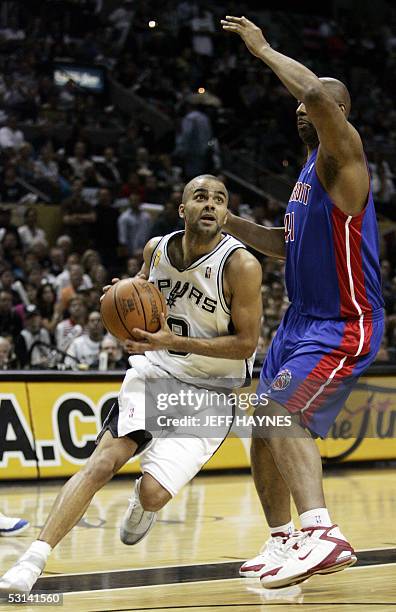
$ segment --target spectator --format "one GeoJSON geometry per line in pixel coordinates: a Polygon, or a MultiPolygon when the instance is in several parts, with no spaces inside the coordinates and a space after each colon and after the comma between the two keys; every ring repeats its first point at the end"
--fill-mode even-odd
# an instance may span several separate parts
{"type": "Polygon", "coordinates": [[[210,154],[210,142],[212,138],[212,131],[211,122],[201,107],[189,107],[181,123],[181,128],[176,139],[176,144],[175,155],[181,159],[186,179],[189,180],[195,176],[203,174],[211,170],[211,165],[209,160],[210,154]]]}
{"type": "Polygon", "coordinates": [[[29,142],[25,142],[20,146],[17,164],[17,173],[20,178],[29,183],[33,182],[35,178],[34,150],[32,146],[29,142]]]}
{"type": "Polygon", "coordinates": [[[12,269],[9,265],[5,265],[0,271],[0,290],[5,291],[11,293],[12,297],[13,306],[15,306],[21,302],[21,298],[19,293],[14,289],[14,285],[15,279],[12,269]]]}
{"type": "Polygon", "coordinates": [[[121,177],[117,162],[117,161],[114,155],[114,151],[113,147],[106,147],[104,151],[104,159],[96,164],[98,173],[102,180],[102,184],[109,186],[113,186],[121,183],[121,177]]]}
{"type": "Polygon", "coordinates": [[[50,351],[51,341],[49,333],[42,325],[41,316],[36,306],[32,305],[26,307],[25,318],[25,327],[16,338],[15,345],[15,351],[20,368],[46,368],[50,351]]]}
{"type": "Polygon", "coordinates": [[[11,223],[11,216],[12,212],[10,208],[0,207],[0,243],[1,243],[5,234],[8,229],[16,234],[17,234],[17,227],[11,223]]]}
{"type": "Polygon", "coordinates": [[[14,311],[12,305],[12,295],[9,291],[1,290],[0,293],[0,336],[9,338],[14,341],[22,329],[22,319],[14,311]]]}
{"type": "Polygon", "coordinates": [[[0,370],[8,370],[16,368],[16,361],[13,357],[13,351],[11,342],[6,337],[0,337],[0,370]]]}
{"type": "Polygon", "coordinates": [[[17,203],[27,194],[27,190],[21,185],[18,179],[15,168],[13,166],[9,165],[5,170],[3,179],[0,186],[0,197],[1,201],[9,203],[17,203]]]}
{"type": "Polygon", "coordinates": [[[141,210],[140,197],[136,194],[132,193],[129,197],[129,208],[125,212],[121,214],[118,220],[118,241],[123,248],[123,255],[135,256],[141,258],[143,250],[151,231],[151,218],[149,214],[141,210]]]}
{"type": "Polygon", "coordinates": [[[99,359],[94,362],[91,366],[91,369],[98,369],[106,371],[111,370],[126,370],[129,366],[128,359],[124,356],[120,345],[116,338],[109,334],[106,334],[101,343],[100,348],[99,359]]]}
{"type": "Polygon", "coordinates": [[[68,192],[68,182],[60,176],[58,163],[55,161],[53,148],[51,143],[48,143],[42,147],[40,157],[35,163],[34,170],[35,174],[35,178],[41,188],[45,191],[49,191],[50,195],[57,200],[58,200],[62,191],[63,196],[68,192]]]}
{"type": "Polygon", "coordinates": [[[69,235],[64,234],[58,237],[55,245],[63,251],[65,260],[70,254],[72,250],[73,241],[69,235]]]}
{"type": "MultiPolygon", "coordinates": [[[[57,290],[57,297],[59,301],[60,295],[63,288],[70,286],[71,283],[70,278],[70,270],[73,265],[79,265],[80,258],[78,254],[73,253],[68,256],[66,266],[64,270],[56,278],[55,282],[55,286],[57,290]]],[[[81,292],[92,287],[92,282],[89,276],[84,272],[82,282],[78,289],[78,292],[81,292]]]]}
{"type": "Polygon", "coordinates": [[[69,311],[70,317],[62,321],[56,326],[55,333],[56,347],[61,351],[65,351],[72,340],[83,333],[84,328],[86,321],[86,308],[82,296],[77,296],[72,298],[69,304],[69,311]]]}
{"type": "Polygon", "coordinates": [[[163,236],[174,231],[183,229],[184,225],[179,215],[178,209],[181,202],[181,192],[174,192],[165,205],[164,210],[157,218],[153,224],[150,234],[150,237],[159,236],[163,236]]]}
{"type": "Polygon", "coordinates": [[[93,231],[96,220],[96,215],[87,201],[84,199],[82,194],[83,184],[81,180],[74,180],[72,188],[72,194],[69,198],[65,199],[62,205],[63,215],[63,222],[65,232],[72,235],[78,252],[82,252],[92,245],[93,231]]]}
{"type": "Polygon", "coordinates": [[[17,128],[17,119],[14,114],[10,114],[4,126],[0,130],[0,149],[9,150],[16,152],[21,146],[24,141],[24,137],[22,131],[17,128]]]}
{"type": "Polygon", "coordinates": [[[59,298],[61,311],[64,312],[68,308],[70,301],[81,289],[80,289],[83,285],[84,278],[83,274],[83,270],[82,265],[76,264],[71,266],[70,267],[69,275],[70,279],[70,284],[66,286],[61,289],[59,298]]]}
{"type": "Polygon", "coordinates": [[[78,141],[74,147],[74,156],[68,158],[68,164],[71,170],[72,177],[75,179],[84,179],[85,173],[87,169],[92,167],[93,165],[91,161],[87,159],[86,154],[86,146],[84,142],[78,141]]]}
{"type": "Polygon", "coordinates": [[[25,212],[24,216],[25,224],[19,227],[18,231],[23,247],[25,251],[31,248],[34,244],[39,243],[43,244],[47,246],[48,244],[47,238],[44,230],[37,226],[37,210],[33,208],[28,208],[25,212]]]}
{"type": "Polygon", "coordinates": [[[42,325],[52,336],[54,333],[57,325],[61,319],[61,309],[56,299],[56,293],[53,287],[50,283],[45,283],[40,286],[37,295],[37,304],[39,313],[42,318],[42,325]]]}
{"type": "Polygon", "coordinates": [[[70,344],[67,350],[67,355],[64,360],[65,366],[76,370],[81,363],[89,367],[98,360],[100,349],[100,344],[103,337],[104,330],[100,313],[96,311],[89,313],[87,328],[87,333],[75,338],[70,344]]]}

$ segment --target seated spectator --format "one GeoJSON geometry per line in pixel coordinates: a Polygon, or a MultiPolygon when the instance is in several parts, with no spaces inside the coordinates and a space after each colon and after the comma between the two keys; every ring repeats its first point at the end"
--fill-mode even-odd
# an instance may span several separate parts
{"type": "Polygon", "coordinates": [[[108,279],[108,273],[105,267],[101,264],[96,264],[92,269],[90,273],[90,277],[95,288],[101,288],[107,283],[108,279]]]}
{"type": "Polygon", "coordinates": [[[123,354],[122,348],[116,338],[109,334],[106,334],[101,343],[99,357],[91,366],[91,369],[97,369],[105,371],[112,370],[126,370],[129,366],[128,359],[123,354]]]}
{"type": "Polygon", "coordinates": [[[149,214],[141,210],[141,201],[138,195],[132,193],[129,197],[129,207],[126,211],[122,213],[118,219],[118,241],[123,248],[123,255],[135,256],[141,258],[144,247],[151,232],[151,228],[152,222],[149,214]]]}
{"type": "Polygon", "coordinates": [[[20,147],[24,141],[24,137],[22,131],[17,128],[17,118],[15,114],[10,114],[4,126],[0,128],[0,149],[10,150],[13,151],[17,151],[20,147]]]}
{"type": "Polygon", "coordinates": [[[45,284],[42,284],[38,290],[37,297],[37,304],[39,313],[42,318],[42,326],[52,335],[54,334],[56,326],[62,320],[61,308],[56,299],[56,293],[53,287],[49,282],[45,284]]]}
{"type": "Polygon", "coordinates": [[[0,293],[0,336],[8,338],[14,341],[22,329],[22,321],[20,317],[13,309],[12,301],[13,299],[12,295],[9,291],[1,290],[0,293]]]}
{"type": "Polygon", "coordinates": [[[55,327],[55,335],[56,347],[61,351],[65,351],[73,339],[79,336],[83,333],[86,322],[86,308],[82,296],[76,296],[70,301],[68,311],[69,309],[69,318],[62,321],[55,327]]]}
{"type": "Polygon", "coordinates": [[[71,266],[69,271],[70,277],[70,284],[61,289],[59,297],[60,305],[61,312],[64,312],[68,307],[71,299],[80,291],[83,284],[84,279],[83,274],[83,270],[82,265],[76,264],[71,266]]]}
{"type": "Polygon", "coordinates": [[[163,236],[174,231],[184,229],[184,224],[181,218],[180,218],[178,209],[181,202],[181,196],[180,192],[174,192],[170,197],[166,204],[165,203],[164,211],[158,215],[152,226],[150,233],[150,237],[159,236],[163,236]]]}
{"type": "Polygon", "coordinates": [[[37,226],[37,210],[34,208],[28,208],[25,212],[24,216],[25,224],[19,227],[18,231],[24,250],[27,250],[32,247],[35,243],[39,243],[43,244],[47,246],[48,244],[47,238],[44,230],[37,226]]]}
{"type": "Polygon", "coordinates": [[[83,266],[84,272],[89,276],[91,271],[96,265],[102,264],[101,258],[99,252],[93,249],[87,249],[83,254],[81,258],[81,265],[83,266]]]}
{"type": "Polygon", "coordinates": [[[2,241],[5,234],[7,230],[11,231],[17,234],[17,227],[11,223],[11,218],[12,212],[10,208],[0,207],[0,242],[2,241]]]}
{"type": "Polygon", "coordinates": [[[93,166],[92,162],[86,158],[86,146],[84,142],[78,141],[74,147],[74,156],[68,158],[68,164],[71,170],[71,174],[74,179],[83,179],[85,175],[85,171],[89,168],[93,166]]]}
{"type": "MultiPolygon", "coordinates": [[[[54,285],[57,291],[57,295],[58,301],[60,298],[61,290],[71,284],[70,277],[70,270],[73,265],[80,265],[79,263],[80,259],[79,255],[75,253],[72,253],[68,256],[65,268],[60,274],[56,277],[54,285]]],[[[83,277],[82,282],[78,290],[78,292],[84,291],[92,287],[92,282],[88,274],[83,273],[83,277]]]]}
{"type": "Polygon", "coordinates": [[[5,169],[3,178],[0,185],[0,200],[4,202],[11,203],[17,203],[28,193],[25,187],[21,185],[17,176],[15,168],[9,164],[5,169]]]}
{"type": "Polygon", "coordinates": [[[96,167],[98,173],[102,179],[102,184],[106,186],[113,186],[121,182],[121,177],[117,161],[114,154],[114,149],[111,147],[106,147],[104,151],[104,156],[103,161],[96,162],[96,167]]]}
{"type": "Polygon", "coordinates": [[[52,247],[49,252],[49,258],[48,262],[46,266],[46,276],[50,279],[50,283],[54,284],[57,277],[63,272],[65,263],[65,259],[63,250],[58,247],[52,247]]]}
{"type": "Polygon", "coordinates": [[[15,281],[14,275],[10,265],[4,265],[0,270],[0,290],[6,291],[12,294],[12,298],[13,306],[15,306],[21,302],[21,297],[19,293],[15,289],[13,286],[15,281]]]}
{"type": "Polygon", "coordinates": [[[88,202],[84,199],[82,194],[83,184],[81,180],[74,180],[72,187],[72,195],[64,200],[62,206],[64,231],[72,236],[78,252],[82,252],[92,246],[92,236],[96,219],[96,214],[92,209],[88,202]]]}
{"type": "Polygon", "coordinates": [[[69,256],[72,251],[73,243],[72,239],[70,235],[64,234],[60,236],[59,236],[56,241],[56,247],[60,248],[63,251],[65,260],[69,256]]]}
{"type": "Polygon", "coordinates": [[[89,367],[98,360],[100,349],[101,340],[103,339],[104,330],[100,313],[95,311],[88,316],[87,333],[75,338],[68,347],[67,351],[67,355],[64,360],[65,366],[72,369],[79,369],[79,365],[83,364],[89,367]]]}
{"type": "Polygon", "coordinates": [[[29,142],[25,142],[20,146],[17,162],[17,173],[20,178],[30,183],[35,180],[35,173],[34,150],[32,146],[29,142]]]}
{"type": "Polygon", "coordinates": [[[17,366],[15,357],[13,354],[13,350],[11,342],[6,337],[0,337],[0,370],[7,370],[16,369],[16,365],[17,366]]]}
{"type": "Polygon", "coordinates": [[[42,147],[40,157],[35,163],[34,170],[35,174],[35,178],[41,188],[45,191],[47,190],[54,199],[58,200],[62,195],[66,195],[69,189],[67,181],[59,174],[59,166],[55,159],[53,148],[51,143],[48,143],[42,147]]]}
{"type": "Polygon", "coordinates": [[[20,368],[46,368],[50,350],[51,341],[49,333],[42,325],[42,319],[36,306],[32,305],[26,307],[25,318],[25,327],[16,338],[15,343],[15,351],[20,368]]]}

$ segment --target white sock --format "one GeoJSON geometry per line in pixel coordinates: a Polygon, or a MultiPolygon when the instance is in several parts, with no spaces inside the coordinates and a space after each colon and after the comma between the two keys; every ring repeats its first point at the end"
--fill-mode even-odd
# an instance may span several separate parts
{"type": "Polygon", "coordinates": [[[51,552],[53,548],[49,544],[41,540],[35,540],[30,546],[26,552],[23,556],[22,559],[26,556],[27,557],[32,553],[40,557],[46,563],[51,552]]]}
{"type": "Polygon", "coordinates": [[[277,533],[286,533],[290,535],[292,534],[295,529],[295,527],[292,519],[291,521],[283,525],[281,525],[277,527],[270,527],[270,532],[271,536],[272,536],[277,533]]]}
{"type": "Polygon", "coordinates": [[[300,515],[301,527],[306,528],[312,527],[320,525],[320,526],[329,527],[333,525],[328,512],[327,508],[316,508],[305,512],[300,515]]]}

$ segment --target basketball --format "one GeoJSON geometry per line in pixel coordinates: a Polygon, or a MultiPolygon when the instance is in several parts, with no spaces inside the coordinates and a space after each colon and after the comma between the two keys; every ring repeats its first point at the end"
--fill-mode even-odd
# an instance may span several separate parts
{"type": "Polygon", "coordinates": [[[108,332],[120,340],[133,339],[131,332],[135,327],[152,333],[157,331],[160,327],[160,312],[166,313],[166,305],[162,295],[155,285],[143,279],[129,278],[118,281],[107,291],[101,302],[101,315],[103,323],[108,332]]]}

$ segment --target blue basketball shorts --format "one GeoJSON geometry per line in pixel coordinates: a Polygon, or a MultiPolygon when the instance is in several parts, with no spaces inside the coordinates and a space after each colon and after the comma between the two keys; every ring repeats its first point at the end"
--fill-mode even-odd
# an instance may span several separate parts
{"type": "Polygon", "coordinates": [[[292,414],[299,414],[301,425],[320,437],[325,437],[341,409],[359,377],[374,360],[380,346],[384,330],[384,313],[381,309],[355,319],[323,320],[302,315],[291,305],[285,315],[271,344],[261,372],[257,393],[264,394],[287,409],[292,414]]]}

